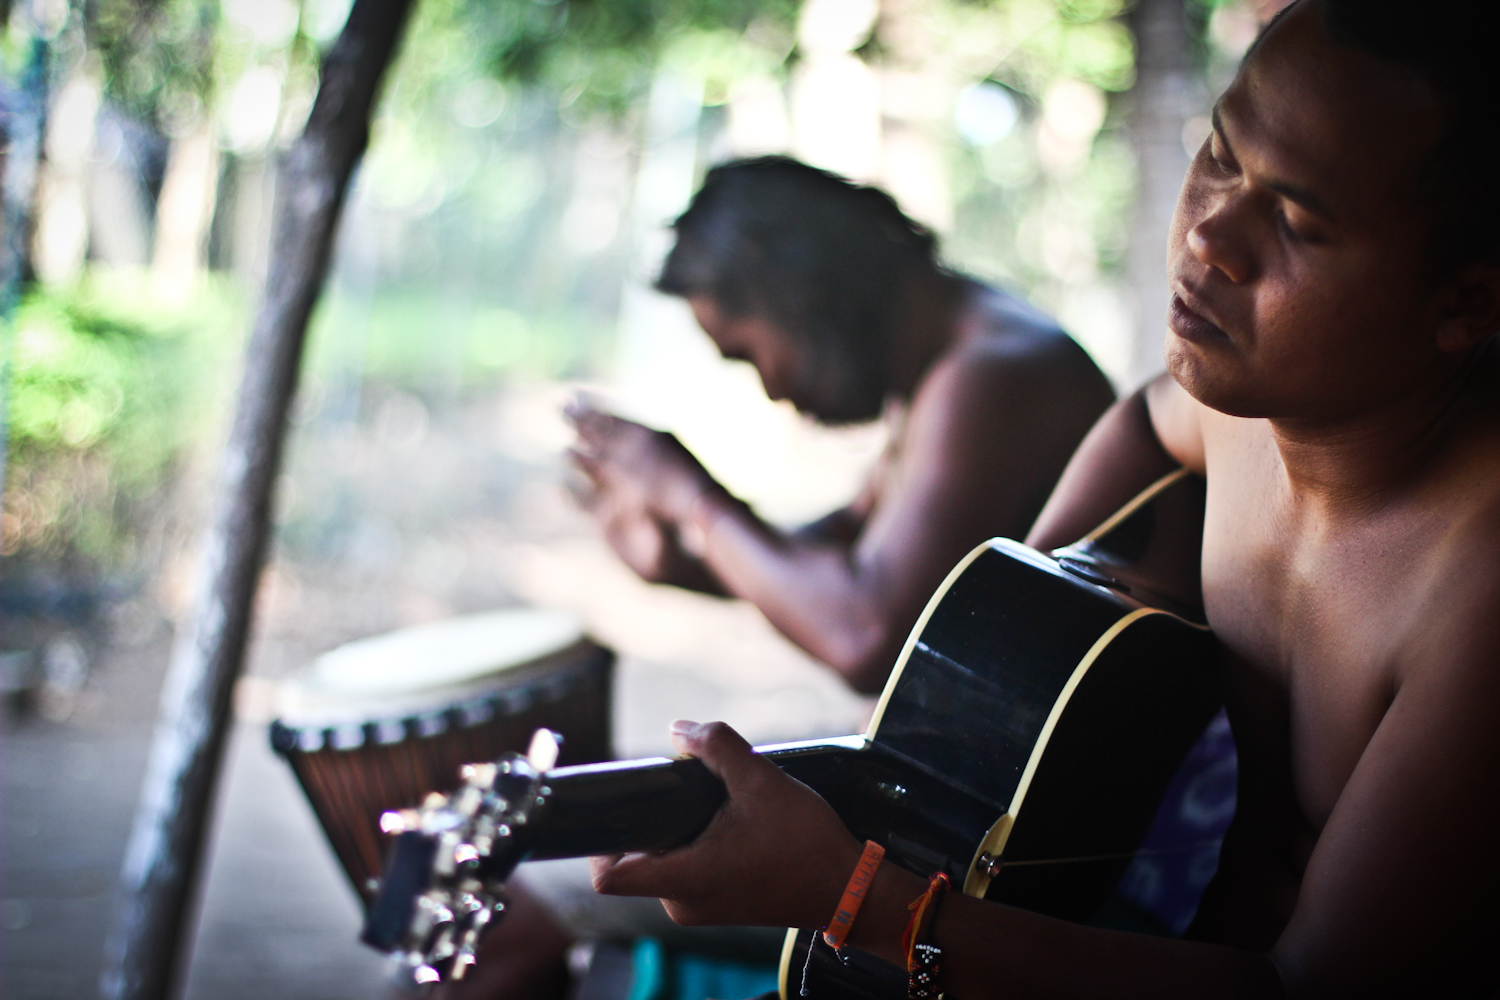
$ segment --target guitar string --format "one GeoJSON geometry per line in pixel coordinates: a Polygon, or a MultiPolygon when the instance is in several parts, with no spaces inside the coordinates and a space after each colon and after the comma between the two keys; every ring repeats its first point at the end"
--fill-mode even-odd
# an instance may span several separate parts
{"type": "Polygon", "coordinates": [[[1219,844],[1221,840],[1211,839],[1183,847],[1121,852],[1106,854],[1050,859],[1040,859],[1013,861],[1002,861],[1002,868],[1039,866],[1113,860],[1141,857],[1156,857],[1188,853],[1219,844]]]}

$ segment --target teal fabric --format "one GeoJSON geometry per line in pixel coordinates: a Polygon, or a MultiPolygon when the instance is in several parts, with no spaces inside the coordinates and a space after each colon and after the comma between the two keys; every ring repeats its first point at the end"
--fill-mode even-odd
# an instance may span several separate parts
{"type": "Polygon", "coordinates": [[[776,990],[779,982],[779,971],[776,966],[732,962],[681,952],[669,952],[657,939],[638,939],[633,950],[634,975],[628,1000],[743,1000],[776,990]]]}
{"type": "Polygon", "coordinates": [[[657,939],[643,938],[636,941],[633,953],[633,981],[628,1000],[666,1000],[667,992],[666,951],[657,939]]]}
{"type": "Polygon", "coordinates": [[[775,966],[752,965],[711,959],[696,955],[680,954],[673,960],[674,1000],[742,1000],[776,990],[779,983],[779,969],[775,966]]]}

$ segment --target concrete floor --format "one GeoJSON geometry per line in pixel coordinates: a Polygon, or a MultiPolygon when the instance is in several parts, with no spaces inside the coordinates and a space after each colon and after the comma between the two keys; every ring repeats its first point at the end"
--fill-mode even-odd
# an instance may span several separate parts
{"type": "Polygon", "coordinates": [[[234,733],[227,773],[226,795],[220,814],[196,941],[186,979],[185,1000],[214,1000],[241,997],[296,997],[300,1000],[349,1000],[386,994],[386,958],[357,942],[361,915],[352,890],[335,860],[289,769],[271,752],[263,725],[242,722],[234,733]]]}
{"type": "Polygon", "coordinates": [[[5,733],[3,767],[4,899],[0,906],[0,992],[16,1000],[61,1000],[96,996],[99,962],[123,848],[147,747],[144,734],[82,732],[47,723],[5,733]]]}
{"type": "MultiPolygon", "coordinates": [[[[118,691],[105,709],[60,722],[8,719],[4,733],[0,772],[4,885],[0,915],[0,994],[10,1000],[79,1000],[96,997],[104,939],[109,924],[120,865],[148,749],[152,697],[118,691]]],[[[307,1000],[366,1000],[386,994],[384,958],[357,943],[359,915],[355,900],[288,769],[271,753],[263,724],[241,722],[231,736],[195,940],[182,995],[188,1000],[236,1000],[274,996],[307,1000]]],[[[162,660],[166,645],[160,641],[135,654],[141,661],[162,660]]],[[[103,685],[123,671],[106,670],[103,685]]]]}

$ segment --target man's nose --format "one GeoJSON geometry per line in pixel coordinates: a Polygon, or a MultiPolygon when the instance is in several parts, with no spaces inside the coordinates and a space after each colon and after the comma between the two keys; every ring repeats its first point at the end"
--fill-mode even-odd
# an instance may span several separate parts
{"type": "Polygon", "coordinates": [[[1219,271],[1233,283],[1240,284],[1247,282],[1254,276],[1255,258],[1249,246],[1244,199],[1237,197],[1227,197],[1214,204],[1209,212],[1187,232],[1187,244],[1190,251],[1205,265],[1219,271]]]}

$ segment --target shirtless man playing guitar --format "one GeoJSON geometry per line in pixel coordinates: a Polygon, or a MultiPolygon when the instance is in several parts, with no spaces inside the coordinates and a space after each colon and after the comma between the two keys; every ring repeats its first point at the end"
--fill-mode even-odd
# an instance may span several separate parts
{"type": "MultiPolygon", "coordinates": [[[[1215,110],[1213,133],[1191,165],[1171,232],[1172,298],[1166,377],[1110,411],[1083,444],[1029,538],[1038,549],[1070,543],[1161,472],[1182,464],[1208,479],[1201,571],[1205,610],[1225,652],[1229,714],[1240,753],[1240,806],[1216,875],[1185,941],[1092,929],[950,892],[927,938],[942,950],[940,988],[955,997],[1492,997],[1500,987],[1500,849],[1500,349],[1500,193],[1491,175],[1500,138],[1490,49],[1500,37],[1500,9],[1486,0],[1439,0],[1420,6],[1380,0],[1298,0],[1268,28],[1215,110]]],[[[724,778],[731,798],[696,843],[667,853],[595,859],[595,886],[606,893],[659,896],[678,922],[824,927],[862,850],[822,799],[758,756],[727,726],[678,723],[675,742],[724,778]]],[[[900,939],[924,880],[889,863],[878,869],[848,943],[904,965],[900,939]]]]}

